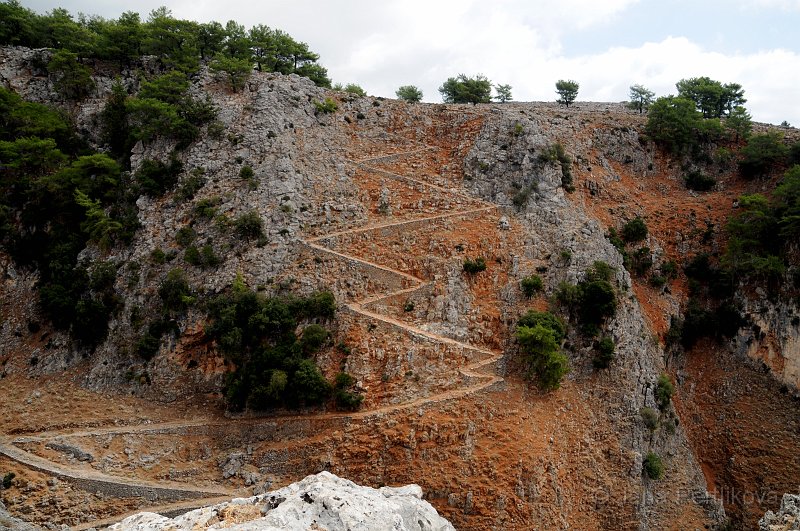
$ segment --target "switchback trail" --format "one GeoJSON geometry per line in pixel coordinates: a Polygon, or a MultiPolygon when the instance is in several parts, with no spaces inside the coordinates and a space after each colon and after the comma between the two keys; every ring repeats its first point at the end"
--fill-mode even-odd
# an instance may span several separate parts
{"type": "MultiPolygon", "coordinates": [[[[368,319],[383,322],[421,340],[435,342],[484,356],[484,358],[457,369],[466,384],[458,388],[405,402],[349,413],[336,412],[299,415],[281,415],[266,417],[233,418],[218,422],[196,419],[134,425],[54,430],[27,435],[0,436],[0,453],[24,465],[80,484],[88,482],[95,490],[99,487],[113,495],[141,496],[153,500],[185,500],[181,502],[155,506],[150,509],[167,512],[198,507],[201,502],[213,503],[222,497],[236,495],[234,491],[226,489],[204,489],[171,482],[159,482],[125,478],[71,467],[53,462],[19,448],[15,443],[42,442],[55,437],[90,437],[102,435],[133,434],[168,434],[188,429],[231,424],[255,424],[280,421],[342,419],[355,420],[373,417],[461,398],[482,391],[502,382],[503,378],[493,373],[487,374],[481,371],[497,363],[502,356],[502,352],[478,347],[426,330],[395,318],[364,308],[369,304],[398,295],[411,293],[433,283],[432,282],[389,267],[338,251],[325,245],[326,241],[353,234],[365,234],[391,228],[403,228],[426,222],[497,212],[497,206],[474,198],[464,193],[371,166],[370,162],[385,161],[440,149],[435,146],[426,146],[415,150],[346,161],[351,164],[393,179],[410,183],[469,201],[480,206],[473,206],[436,215],[379,223],[307,238],[301,243],[320,252],[391,274],[413,285],[409,287],[347,303],[346,308],[368,319]],[[187,503],[186,499],[202,498],[187,503]]],[[[108,525],[125,517],[121,516],[92,524],[108,525]]],[[[75,529],[86,529],[85,524],[75,529]]]]}

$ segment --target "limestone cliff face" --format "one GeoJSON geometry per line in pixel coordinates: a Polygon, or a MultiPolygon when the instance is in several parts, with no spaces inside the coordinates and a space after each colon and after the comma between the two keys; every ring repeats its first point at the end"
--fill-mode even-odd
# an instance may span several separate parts
{"type": "Polygon", "coordinates": [[[746,356],[764,364],[778,380],[796,391],[800,389],[800,309],[794,300],[772,300],[759,288],[753,297],[739,296],[745,316],[751,324],[748,328],[742,328],[732,342],[733,349],[739,356],[746,356]]]}
{"type": "MultiPolygon", "coordinates": [[[[647,216],[652,231],[645,243],[655,264],[669,257],[682,261],[694,255],[693,239],[705,222],[723,223],[736,184],[723,179],[717,203],[686,193],[677,167],[639,135],[644,119],[618,105],[580,103],[568,109],[545,103],[475,106],[409,105],[394,101],[328,92],[299,77],[254,72],[243,90],[235,94],[204,71],[193,78],[191,93],[209,98],[218,110],[217,122],[177,156],[183,166],[177,189],[198,176],[204,183],[190,200],[173,191],[158,199],[138,198],[140,229],[131,245],[106,252],[89,246],[80,259],[113,261],[119,267],[115,286],[125,305],[111,321],[108,339],[90,357],[74,348],[65,334],[47,329],[34,333],[28,325],[37,318],[34,272],[22,270],[0,254],[3,275],[0,344],[16,354],[2,371],[35,376],[66,371],[83,387],[169,402],[190,395],[221,393],[227,364],[203,332],[205,314],[198,306],[177,321],[178,333],[165,338],[153,360],[141,360],[132,348],[144,329],[132,316],[157,312],[158,286],[172,268],[182,268],[197,292],[210,296],[225,289],[240,273],[248,286],[268,294],[308,293],[320,289],[332,290],[339,306],[333,342],[317,359],[330,378],[342,369],[355,376],[366,397],[360,413],[322,412],[239,427],[217,426],[201,453],[223,462],[232,454],[245,455],[247,477],[222,471],[214,481],[286,484],[319,470],[331,470],[367,485],[419,482],[442,513],[463,528],[604,528],[629,529],[698,528],[722,523],[725,514],[695,455],[676,409],[667,406],[652,432],[641,419],[642,408],[656,409],[655,382],[663,372],[673,372],[659,339],[686,293],[679,282],[658,291],[626,272],[620,255],[605,237],[607,229],[637,215],[647,216]],[[614,266],[619,308],[604,330],[617,344],[612,367],[598,372],[591,366],[595,346],[573,329],[564,346],[572,368],[562,389],[545,395],[521,379],[513,331],[517,318],[531,308],[544,309],[560,281],[578,282],[596,260],[614,266]],[[179,229],[192,225],[198,242],[210,244],[223,262],[216,268],[189,265],[174,237],[179,229]],[[266,236],[261,242],[240,241],[226,225],[244,212],[254,212],[264,221],[266,236]],[[642,474],[642,461],[650,451],[663,457],[667,480],[654,482],[642,474]],[[518,282],[534,272],[544,278],[545,292],[533,301],[523,297],[518,282]],[[465,258],[486,257],[488,271],[471,277],[462,271],[465,258]],[[194,208],[203,200],[215,203],[217,220],[198,219],[194,208]],[[316,113],[314,101],[335,97],[340,108],[333,114],[316,113]],[[555,161],[550,150],[559,142],[570,161],[555,161]],[[173,257],[166,264],[150,258],[156,248],[173,257]],[[239,177],[244,166],[253,169],[253,179],[239,177]],[[568,172],[576,189],[570,194],[568,172]]],[[[795,384],[800,376],[797,313],[787,304],[764,301],[743,304],[758,327],[742,331],[734,346],[738,353],[765,359],[782,381],[795,384]]],[[[41,51],[0,48],[0,81],[31,100],[52,103],[54,90],[39,68],[41,51]]],[[[88,138],[97,141],[98,115],[117,73],[133,94],[139,88],[136,71],[107,72],[97,64],[95,93],[79,104],[60,102],[88,138]]],[[[290,508],[299,519],[332,510],[311,502],[288,503],[300,490],[287,486],[286,501],[262,512],[269,499],[235,502],[195,514],[207,524],[222,515],[276,518],[290,508]]],[[[168,161],[175,144],[162,139],[133,148],[132,173],[147,159],[168,161]]],[[[189,438],[206,433],[197,427],[172,426],[163,433],[189,438]]],[[[330,475],[321,478],[360,496],[367,492],[330,475]]],[[[370,490],[371,501],[418,497],[370,490]]],[[[107,444],[96,449],[99,463],[117,463],[107,444]]],[[[145,63],[138,67],[152,74],[156,66],[145,63]]]]}
{"type": "MultiPolygon", "coordinates": [[[[721,504],[706,493],[706,483],[683,430],[679,426],[671,435],[661,430],[653,434],[640,422],[635,422],[643,408],[657,409],[654,394],[656,379],[666,371],[663,349],[654,335],[632,288],[632,279],[623,266],[621,256],[605,237],[606,229],[584,208],[578,193],[566,193],[562,181],[564,172],[558,162],[545,160],[539,156],[560,142],[570,158],[569,172],[578,173],[579,164],[595,166],[596,180],[617,178],[605,153],[637,161],[637,169],[644,172],[649,156],[631,133],[626,134],[624,152],[619,142],[598,144],[597,139],[603,135],[602,128],[593,129],[588,123],[593,115],[607,113],[610,105],[584,104],[577,110],[566,110],[546,105],[531,111],[522,105],[512,106],[507,112],[495,112],[482,131],[466,162],[471,192],[518,211],[516,216],[524,226],[527,235],[524,247],[519,249],[519,270],[514,272],[520,278],[539,270],[551,290],[561,281],[576,283],[595,261],[604,261],[616,269],[615,281],[620,293],[620,306],[607,328],[617,347],[613,368],[596,376],[589,361],[592,346],[581,346],[581,339],[575,335],[570,339],[577,344],[570,354],[573,370],[569,377],[590,388],[589,380],[600,377],[604,388],[613,390],[590,407],[597,416],[614,425],[631,460],[629,488],[637,493],[636,510],[642,528],[656,529],[669,525],[663,516],[671,512],[674,501],[663,495],[666,488],[676,498],[689,492],[717,519],[725,515],[721,504]],[[641,483],[639,476],[642,460],[648,452],[670,456],[673,466],[680,470],[680,479],[670,486],[659,485],[660,496],[654,496],[653,484],[641,483]],[[520,190],[531,190],[522,205],[513,206],[512,196],[520,190]]],[[[505,309],[510,317],[518,309],[519,301],[510,300],[505,309]]]]}

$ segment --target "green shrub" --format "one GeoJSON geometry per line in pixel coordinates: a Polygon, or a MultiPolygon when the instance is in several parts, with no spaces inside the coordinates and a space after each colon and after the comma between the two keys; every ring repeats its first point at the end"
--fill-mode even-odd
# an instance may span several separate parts
{"type": "Polygon", "coordinates": [[[171,270],[164,281],[160,285],[158,292],[162,301],[163,307],[166,311],[177,312],[185,310],[188,306],[194,302],[189,285],[184,273],[181,269],[176,268],[171,270]]]}
{"type": "Polygon", "coordinates": [[[191,200],[199,190],[201,190],[207,181],[200,175],[192,175],[185,179],[185,180],[176,192],[176,198],[180,201],[184,201],[191,200]]]}
{"type": "Polygon", "coordinates": [[[226,377],[226,395],[229,408],[236,410],[248,407],[255,409],[267,409],[283,405],[291,407],[316,404],[330,397],[331,388],[309,356],[328,340],[329,334],[321,325],[311,324],[305,327],[300,338],[296,334],[299,319],[331,318],[335,309],[335,301],[329,292],[316,293],[306,297],[269,298],[246,287],[241,277],[237,277],[230,292],[211,299],[206,306],[209,317],[205,331],[207,336],[215,341],[226,360],[237,368],[226,377]]]}
{"type": "Polygon", "coordinates": [[[349,374],[343,372],[336,375],[334,386],[334,396],[337,408],[352,411],[357,410],[360,406],[363,400],[363,395],[357,392],[352,389],[356,383],[355,379],[349,374]]]}
{"type": "Polygon", "coordinates": [[[648,430],[652,432],[656,430],[658,426],[659,422],[659,415],[657,411],[648,407],[644,407],[640,412],[643,421],[648,430]]]}
{"type": "Polygon", "coordinates": [[[263,220],[255,210],[251,210],[241,215],[235,219],[233,225],[237,235],[244,239],[248,240],[260,238],[264,236],[263,227],[263,220]]]}
{"type": "Polygon", "coordinates": [[[254,173],[253,169],[249,166],[244,166],[240,169],[239,176],[241,179],[248,180],[253,179],[254,175],[254,173]]]}
{"type": "Polygon", "coordinates": [[[655,399],[660,409],[666,409],[669,405],[674,392],[674,387],[668,375],[663,374],[658,377],[655,392],[655,399]]]}
{"type": "Polygon", "coordinates": [[[649,283],[652,287],[657,288],[661,288],[665,285],[667,281],[666,277],[656,274],[652,274],[649,279],[649,283]]]}
{"type": "Polygon", "coordinates": [[[166,255],[164,251],[160,247],[152,250],[150,254],[150,262],[157,265],[163,265],[166,261],[166,255]]]}
{"type": "Polygon", "coordinates": [[[196,238],[197,234],[195,230],[190,226],[184,226],[178,230],[175,236],[176,243],[182,247],[186,247],[192,244],[196,238]]]}
{"type": "Polygon", "coordinates": [[[181,172],[183,168],[182,163],[173,157],[168,164],[148,159],[144,160],[134,177],[140,188],[142,193],[151,197],[159,197],[175,186],[178,180],[178,176],[181,172]]]}
{"type": "Polygon", "coordinates": [[[210,198],[200,200],[195,204],[194,211],[197,217],[204,219],[213,219],[217,214],[217,207],[223,202],[219,196],[215,196],[210,198]]]}
{"type": "Polygon", "coordinates": [[[153,336],[150,332],[146,332],[137,342],[135,348],[137,354],[144,360],[150,360],[157,354],[160,347],[160,337],[153,336]]]}
{"type": "Polygon", "coordinates": [[[536,294],[543,290],[543,282],[540,276],[536,275],[532,275],[526,277],[521,280],[520,285],[523,292],[526,297],[530,299],[536,294]]]}
{"type": "Polygon", "coordinates": [[[404,308],[404,312],[410,312],[414,311],[415,307],[415,306],[414,302],[409,300],[405,303],[404,308]]]}
{"type": "Polygon", "coordinates": [[[300,340],[300,345],[303,352],[307,355],[313,354],[315,352],[326,342],[329,336],[329,332],[323,327],[317,324],[312,324],[303,329],[303,331],[300,340]]]}
{"type": "Polygon", "coordinates": [[[562,320],[549,312],[528,312],[518,323],[516,331],[516,337],[524,354],[528,367],[528,376],[536,376],[540,387],[545,390],[553,390],[558,388],[563,378],[569,371],[569,365],[566,356],[560,351],[559,346],[565,335],[566,327],[562,320]]]}
{"type": "Polygon", "coordinates": [[[54,54],[47,66],[49,73],[55,76],[54,87],[59,94],[66,99],[75,100],[79,100],[84,98],[90,94],[95,88],[95,84],[91,77],[91,70],[77,61],[77,55],[61,48],[54,54]]]}
{"type": "Polygon", "coordinates": [[[622,236],[623,240],[629,243],[635,243],[644,240],[648,234],[648,230],[644,220],[638,216],[625,224],[622,230],[622,236]]]}
{"type": "Polygon", "coordinates": [[[13,481],[16,476],[17,475],[13,472],[9,472],[4,475],[2,479],[2,488],[5,490],[10,489],[13,483],[13,481]]]}
{"type": "Polygon", "coordinates": [[[198,248],[193,245],[187,247],[184,256],[185,260],[191,265],[203,268],[212,267],[217,267],[221,262],[221,260],[215,253],[212,246],[207,244],[198,249],[198,248]]]}
{"type": "Polygon", "coordinates": [[[579,286],[571,284],[565,281],[561,281],[557,287],[554,295],[557,302],[568,308],[576,307],[580,300],[581,296],[579,286]]]}
{"type": "Polygon", "coordinates": [[[338,104],[332,99],[328,97],[322,102],[318,101],[314,101],[315,114],[323,113],[324,114],[334,113],[338,108],[338,104]]]}
{"type": "Polygon", "coordinates": [[[743,176],[747,178],[761,177],[767,174],[775,167],[786,162],[789,154],[789,148],[783,143],[783,135],[778,132],[754,135],[748,140],[748,144],[741,151],[742,158],[739,163],[739,168],[743,176]]]}
{"type": "Polygon", "coordinates": [[[673,260],[661,263],[660,269],[661,273],[665,278],[669,279],[673,279],[677,277],[678,272],[678,268],[677,263],[673,260]]]}
{"type": "Polygon", "coordinates": [[[593,366],[598,369],[603,369],[608,368],[614,358],[615,350],[615,345],[613,339],[605,335],[597,344],[597,352],[593,359],[593,366]]]}
{"type": "Polygon", "coordinates": [[[662,460],[658,455],[649,451],[643,462],[643,472],[652,480],[659,480],[663,478],[665,470],[662,460]]]}
{"type": "Polygon", "coordinates": [[[474,259],[466,259],[463,263],[463,270],[470,275],[479,273],[486,270],[486,264],[484,258],[479,257],[474,259]]]}
{"type": "Polygon", "coordinates": [[[611,281],[614,276],[615,269],[607,263],[603,261],[594,261],[591,267],[586,272],[585,278],[587,282],[602,281],[611,281]]]}
{"type": "Polygon", "coordinates": [[[365,97],[367,94],[365,90],[357,84],[353,83],[348,83],[344,88],[344,92],[360,97],[365,97]]]}
{"type": "Polygon", "coordinates": [[[590,324],[599,325],[608,318],[614,315],[616,311],[617,305],[616,293],[609,282],[602,280],[597,281],[583,282],[579,284],[580,296],[580,300],[578,312],[581,320],[584,324],[590,324]]]}
{"type": "Polygon", "coordinates": [[[512,204],[519,210],[527,204],[530,194],[538,189],[537,183],[533,183],[533,184],[523,187],[516,192],[512,198],[512,204]]]}
{"type": "Polygon", "coordinates": [[[713,189],[717,183],[716,179],[697,171],[694,171],[684,176],[684,181],[688,189],[696,191],[707,191],[713,189]]]}

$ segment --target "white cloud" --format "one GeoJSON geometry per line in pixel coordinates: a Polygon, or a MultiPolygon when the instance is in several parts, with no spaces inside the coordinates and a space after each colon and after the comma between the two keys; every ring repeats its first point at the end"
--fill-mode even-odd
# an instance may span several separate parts
{"type": "Polygon", "coordinates": [[[742,0],[741,3],[742,7],[749,9],[779,9],[785,11],[800,11],[800,0],[742,0]]]}

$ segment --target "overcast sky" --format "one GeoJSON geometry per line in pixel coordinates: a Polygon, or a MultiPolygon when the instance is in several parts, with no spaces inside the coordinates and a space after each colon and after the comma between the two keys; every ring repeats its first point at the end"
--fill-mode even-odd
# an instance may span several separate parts
{"type": "Polygon", "coordinates": [[[628,99],[628,86],[639,83],[662,95],[674,93],[676,80],[704,75],[720,81],[742,83],[753,119],[777,124],[785,120],[800,127],[800,0],[315,0],[143,0],[131,3],[96,0],[21,0],[24,5],[42,13],[56,7],[114,19],[127,9],[140,12],[144,20],[152,9],[165,4],[176,17],[201,21],[234,19],[248,27],[261,23],[286,31],[318,53],[334,82],[356,82],[372,95],[391,97],[399,85],[414,84],[423,90],[425,101],[441,102],[437,88],[450,76],[484,74],[495,84],[510,84],[515,101],[554,100],[554,81],[570,78],[580,83],[579,100],[620,101],[628,99]]]}

